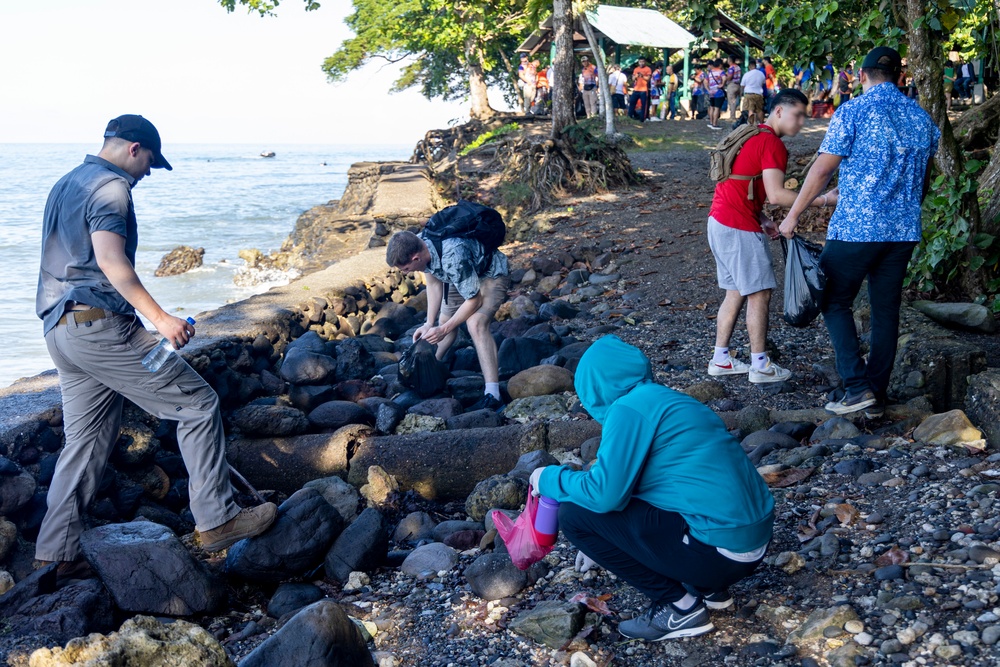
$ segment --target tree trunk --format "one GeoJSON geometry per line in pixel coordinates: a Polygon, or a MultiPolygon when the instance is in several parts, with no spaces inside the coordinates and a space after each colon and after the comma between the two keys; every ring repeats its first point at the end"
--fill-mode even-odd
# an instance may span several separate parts
{"type": "Polygon", "coordinates": [[[552,139],[558,139],[565,128],[575,123],[574,93],[575,87],[573,79],[574,65],[573,40],[573,13],[571,0],[553,0],[553,37],[555,45],[555,54],[552,65],[553,73],[553,80],[550,84],[552,93],[552,139]]]}
{"type": "Polygon", "coordinates": [[[481,63],[477,55],[476,47],[473,38],[468,38],[465,44],[465,64],[469,80],[470,100],[471,104],[470,117],[477,120],[486,120],[495,115],[495,111],[490,107],[486,83],[481,63]]]}
{"type": "Polygon", "coordinates": [[[984,208],[981,212],[981,217],[985,228],[992,233],[991,229],[1000,226],[1000,145],[994,149],[989,163],[979,178],[979,190],[992,193],[984,208]]]}
{"type": "Polygon", "coordinates": [[[960,116],[954,125],[954,134],[965,150],[973,150],[992,147],[998,139],[998,130],[1000,130],[1000,95],[994,95],[982,104],[969,109],[960,116]]]}
{"type": "MultiPolygon", "coordinates": [[[[965,167],[965,157],[955,138],[948,116],[943,87],[943,71],[940,55],[942,46],[935,32],[931,31],[924,20],[926,0],[905,0],[906,16],[910,25],[909,36],[908,64],[918,91],[921,104],[930,115],[941,131],[941,137],[935,159],[938,170],[949,178],[956,180],[963,175],[965,167]]],[[[961,210],[970,227],[969,239],[974,238],[981,230],[981,218],[977,192],[975,190],[963,196],[961,210]]],[[[983,272],[964,271],[960,273],[963,291],[972,299],[985,291],[983,272]]],[[[978,249],[970,242],[965,251],[969,260],[978,253],[978,249]]]]}
{"type": "Polygon", "coordinates": [[[598,84],[604,108],[605,124],[605,134],[610,139],[615,137],[616,133],[613,105],[611,103],[611,94],[607,71],[605,65],[604,55],[591,25],[585,12],[580,12],[580,19],[581,24],[595,59],[595,64],[598,70],[598,84]]]}

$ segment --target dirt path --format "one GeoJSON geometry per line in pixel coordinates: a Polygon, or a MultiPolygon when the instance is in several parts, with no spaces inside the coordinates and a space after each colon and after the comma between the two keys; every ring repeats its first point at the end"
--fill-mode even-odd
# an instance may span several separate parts
{"type": "MultiPolygon", "coordinates": [[[[699,120],[648,124],[628,129],[637,136],[638,146],[629,152],[631,160],[646,178],[645,184],[631,190],[566,200],[564,209],[539,216],[553,223],[551,231],[532,243],[514,245],[508,254],[517,258],[603,241],[618,254],[619,289],[607,291],[599,300],[607,300],[614,308],[600,320],[614,324],[635,321],[635,326],[623,325],[617,335],[643,349],[654,362],[658,380],[677,389],[708,379],[704,371],[714,346],[715,316],[724,294],[717,286],[714,263],[705,234],[714,185],[708,178],[708,150],[721,136],[699,120]]],[[[772,298],[771,339],[776,347],[773,356],[796,374],[777,396],[748,383],[745,377],[723,379],[728,398],[741,404],[760,404],[771,408],[814,407],[823,404],[828,372],[833,366],[833,353],[822,322],[797,330],[781,321],[783,263],[780,243],[772,244],[779,286],[772,298]]],[[[791,167],[800,168],[815,152],[823,138],[828,120],[809,120],[799,136],[785,139],[791,167]]],[[[741,316],[732,345],[745,360],[749,355],[745,324],[741,316]]]]}

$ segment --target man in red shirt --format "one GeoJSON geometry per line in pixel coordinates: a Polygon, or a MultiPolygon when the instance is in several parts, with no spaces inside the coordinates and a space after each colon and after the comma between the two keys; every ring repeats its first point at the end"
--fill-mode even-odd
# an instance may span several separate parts
{"type": "MultiPolygon", "coordinates": [[[[789,207],[795,201],[797,193],[784,188],[788,153],[780,137],[797,135],[803,126],[808,100],[799,90],[783,89],[773,99],[772,110],[759,132],[744,143],[733,164],[732,175],[754,177],[750,180],[728,179],[716,185],[708,222],[708,240],[717,265],[718,285],[727,292],[717,317],[717,334],[714,356],[708,367],[709,376],[749,374],[749,381],[756,384],[785,381],[791,376],[791,372],[771,362],[766,352],[770,292],[777,286],[768,238],[777,239],[779,235],[776,224],[762,214],[765,200],[775,205],[789,207]],[[739,360],[729,349],[731,337],[744,303],[748,303],[746,317],[752,360],[751,365],[739,360]]],[[[835,205],[837,194],[833,192],[817,197],[811,206],[835,205]]]]}

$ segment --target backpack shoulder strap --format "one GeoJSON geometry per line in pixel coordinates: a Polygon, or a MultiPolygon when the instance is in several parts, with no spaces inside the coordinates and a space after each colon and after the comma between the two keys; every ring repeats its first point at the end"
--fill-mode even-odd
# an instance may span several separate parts
{"type": "MultiPolygon", "coordinates": [[[[747,125],[730,134],[731,137],[742,130],[742,135],[734,138],[733,149],[733,164],[736,157],[746,143],[752,138],[763,132],[773,132],[770,128],[766,127],[762,128],[755,125],[747,125]],[[744,128],[752,128],[754,131],[749,131],[744,128]]],[[[748,182],[748,189],[747,200],[754,200],[754,182],[762,177],[763,173],[752,175],[738,175],[730,173],[728,179],[748,182]]]]}

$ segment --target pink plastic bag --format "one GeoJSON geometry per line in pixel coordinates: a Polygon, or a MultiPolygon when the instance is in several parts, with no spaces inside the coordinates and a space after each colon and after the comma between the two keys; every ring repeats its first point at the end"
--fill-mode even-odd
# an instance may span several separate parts
{"type": "Polygon", "coordinates": [[[494,510],[491,515],[499,535],[505,544],[514,565],[521,570],[526,570],[533,564],[539,561],[552,551],[554,544],[545,545],[546,539],[535,530],[534,523],[538,508],[538,499],[533,494],[530,485],[525,509],[516,520],[511,520],[507,515],[500,511],[494,510]]]}

